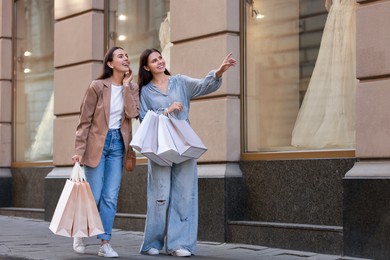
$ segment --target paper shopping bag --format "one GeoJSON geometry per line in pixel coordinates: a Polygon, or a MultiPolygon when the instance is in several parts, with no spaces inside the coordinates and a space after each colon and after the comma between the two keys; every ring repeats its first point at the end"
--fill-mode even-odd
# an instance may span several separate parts
{"type": "Polygon", "coordinates": [[[149,125],[154,123],[158,115],[154,112],[150,110],[146,113],[146,115],[145,116],[131,140],[130,145],[139,152],[141,152],[145,138],[147,134],[147,131],[149,127],[149,125]]]}
{"type": "Polygon", "coordinates": [[[197,159],[208,150],[191,126],[187,120],[180,120],[175,118],[169,117],[171,124],[167,124],[169,130],[175,143],[177,149],[181,156],[189,157],[192,158],[197,159]]]}
{"type": "Polygon", "coordinates": [[[62,192],[53,215],[49,228],[54,234],[70,237],[72,236],[73,225],[74,215],[75,214],[77,197],[78,187],[74,181],[67,179],[62,192]]]}
{"type": "Polygon", "coordinates": [[[87,213],[87,220],[89,236],[92,236],[104,233],[104,229],[101,220],[100,215],[97,208],[91,189],[89,183],[86,182],[83,186],[82,191],[84,194],[85,198],[84,200],[85,206],[87,213]]]}
{"type": "Polygon", "coordinates": [[[168,125],[172,124],[171,123],[168,117],[163,115],[159,115],[158,128],[158,147],[157,152],[158,156],[168,161],[170,161],[174,163],[181,163],[191,158],[185,156],[181,156],[176,147],[173,137],[178,135],[179,134],[175,133],[171,135],[170,131],[174,131],[174,127],[169,130],[168,125]]]}
{"type": "Polygon", "coordinates": [[[157,164],[163,166],[172,166],[172,162],[167,160],[163,158],[158,155],[158,130],[159,116],[153,112],[155,114],[150,118],[152,118],[150,121],[146,130],[146,134],[143,143],[141,153],[149,159],[156,163],[157,164]]]}
{"type": "Polygon", "coordinates": [[[74,216],[73,225],[72,237],[87,237],[89,236],[88,227],[86,202],[85,204],[86,198],[85,188],[87,184],[84,180],[84,182],[76,182],[77,188],[78,189],[77,196],[76,208],[74,216]]]}
{"type": "Polygon", "coordinates": [[[83,170],[78,162],[76,162],[72,170],[71,177],[67,180],[54,213],[51,223],[49,227],[55,234],[71,237],[86,237],[90,235],[90,231],[89,222],[94,223],[92,228],[96,233],[96,227],[100,227],[100,231],[103,230],[99,214],[97,214],[98,220],[94,219],[89,221],[88,216],[88,206],[93,207],[97,213],[97,209],[89,184],[86,182],[86,178],[83,170]],[[89,197],[92,197],[92,203],[86,203],[90,201],[89,197]],[[88,189],[91,194],[88,194],[88,189]],[[100,226],[98,225],[100,220],[100,226]]]}

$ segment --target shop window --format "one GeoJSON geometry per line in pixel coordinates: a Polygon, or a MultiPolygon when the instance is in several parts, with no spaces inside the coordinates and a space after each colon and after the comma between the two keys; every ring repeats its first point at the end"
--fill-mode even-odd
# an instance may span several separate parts
{"type": "Polygon", "coordinates": [[[325,7],[325,0],[245,0],[245,26],[245,46],[244,127],[244,152],[270,152],[322,150],[342,150],[355,149],[355,90],[357,82],[355,68],[355,1],[335,1],[328,13],[325,7]]]}
{"type": "Polygon", "coordinates": [[[155,48],[164,51],[164,58],[169,60],[170,33],[169,20],[169,0],[109,0],[108,21],[108,33],[107,37],[108,47],[117,46],[123,47],[128,54],[131,62],[131,68],[136,78],[138,71],[139,57],[142,51],[147,48],[155,48]]]}
{"type": "Polygon", "coordinates": [[[54,1],[50,0],[15,0],[14,3],[15,14],[14,19],[14,76],[14,121],[13,147],[14,152],[13,161],[22,162],[31,162],[52,160],[53,154],[53,79],[54,71],[53,62],[54,56],[53,52],[54,42],[54,1]]]}
{"type": "MultiPolygon", "coordinates": [[[[167,68],[170,69],[170,48],[172,44],[170,41],[170,25],[169,0],[108,0],[108,23],[107,42],[108,48],[115,46],[119,46],[124,48],[128,54],[131,62],[131,67],[134,77],[133,82],[137,82],[137,79],[140,54],[147,48],[155,48],[161,51],[166,63],[167,68]]],[[[139,126],[139,120],[133,120],[133,134],[139,126]]],[[[139,153],[137,156],[141,156],[139,153]]]]}

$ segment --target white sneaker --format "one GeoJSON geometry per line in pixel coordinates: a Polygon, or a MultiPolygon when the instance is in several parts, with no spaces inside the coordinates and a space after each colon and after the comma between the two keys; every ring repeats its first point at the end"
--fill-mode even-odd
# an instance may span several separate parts
{"type": "Polygon", "coordinates": [[[153,248],[149,249],[149,250],[145,252],[145,254],[150,255],[159,255],[159,250],[155,248],[153,248]]]}
{"type": "Polygon", "coordinates": [[[174,256],[183,257],[187,257],[191,256],[191,252],[185,249],[179,249],[175,251],[171,254],[174,256]]]}
{"type": "Polygon", "coordinates": [[[73,246],[74,251],[80,254],[84,254],[85,252],[85,248],[84,239],[81,237],[74,237],[73,246]]]}
{"type": "Polygon", "coordinates": [[[109,243],[105,243],[99,247],[98,256],[101,256],[109,258],[115,258],[120,256],[114,251],[109,243]]]}

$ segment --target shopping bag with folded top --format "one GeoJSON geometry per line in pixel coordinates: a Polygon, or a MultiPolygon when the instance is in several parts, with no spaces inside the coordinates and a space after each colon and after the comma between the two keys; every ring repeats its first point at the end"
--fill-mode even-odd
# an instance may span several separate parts
{"type": "Polygon", "coordinates": [[[51,222],[49,228],[55,234],[70,237],[88,237],[97,234],[104,233],[104,231],[98,210],[89,185],[86,180],[84,172],[80,165],[76,162],[73,168],[70,178],[67,180],[57,205],[51,222]]]}
{"type": "Polygon", "coordinates": [[[179,142],[180,137],[174,128],[168,128],[173,124],[170,122],[170,118],[160,113],[158,123],[158,145],[157,152],[158,156],[166,160],[166,161],[170,161],[174,163],[180,163],[185,161],[192,158],[191,157],[187,157],[180,154],[176,146],[175,141],[179,142]]]}
{"type": "Polygon", "coordinates": [[[193,129],[187,120],[182,120],[174,118],[171,116],[169,116],[169,124],[167,124],[168,129],[176,146],[177,150],[182,157],[189,158],[198,159],[201,155],[207,151],[207,147],[203,143],[200,138],[193,129]]]}

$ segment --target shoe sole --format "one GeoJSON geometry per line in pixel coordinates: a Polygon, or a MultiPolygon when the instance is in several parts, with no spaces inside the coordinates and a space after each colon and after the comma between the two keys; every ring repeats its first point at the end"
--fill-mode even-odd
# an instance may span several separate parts
{"type": "Polygon", "coordinates": [[[159,255],[159,253],[142,253],[145,255],[155,256],[159,255]]]}
{"type": "Polygon", "coordinates": [[[189,257],[192,255],[190,254],[181,255],[179,254],[173,253],[170,255],[178,257],[189,257]]]}
{"type": "Polygon", "coordinates": [[[148,251],[143,251],[139,252],[143,255],[147,255],[154,256],[161,254],[160,253],[158,250],[156,253],[151,253],[148,251]]]}
{"type": "Polygon", "coordinates": [[[74,247],[73,249],[74,251],[79,254],[85,254],[85,249],[82,251],[76,250],[74,247]]]}
{"type": "Polygon", "coordinates": [[[103,253],[98,252],[98,256],[109,258],[117,258],[120,256],[107,256],[103,253]]]}

